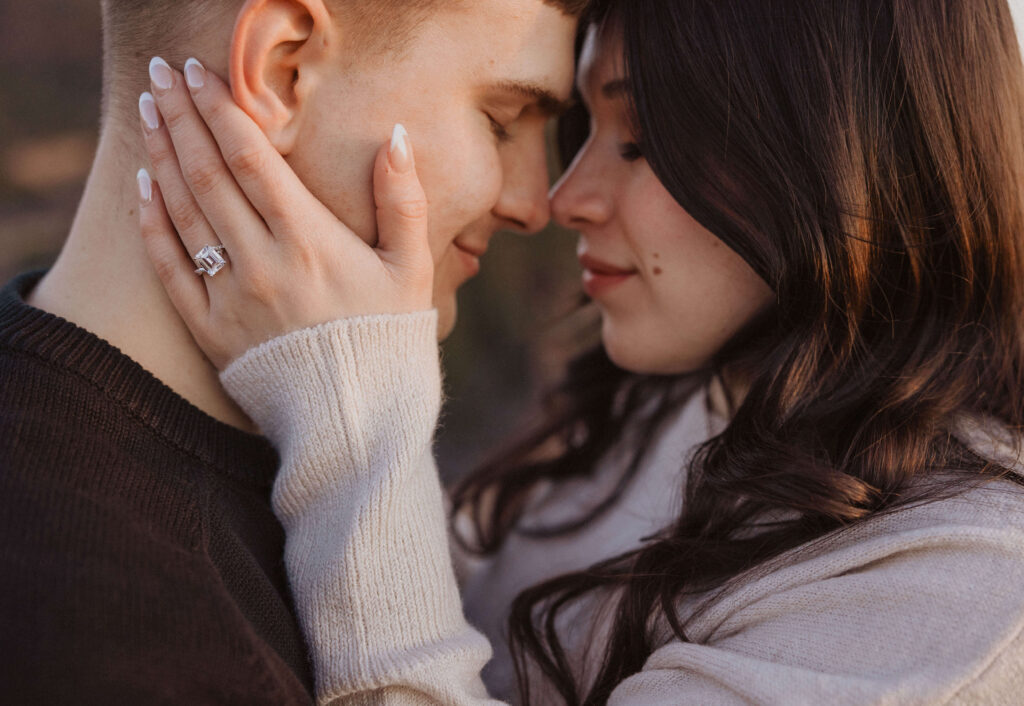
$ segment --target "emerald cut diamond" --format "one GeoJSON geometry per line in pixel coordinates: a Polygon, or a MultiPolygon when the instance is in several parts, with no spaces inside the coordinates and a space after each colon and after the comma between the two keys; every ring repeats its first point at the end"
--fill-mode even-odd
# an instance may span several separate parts
{"type": "Polygon", "coordinates": [[[223,255],[225,249],[221,246],[206,246],[194,256],[194,261],[198,267],[196,274],[205,274],[212,276],[218,273],[228,263],[223,255]]]}

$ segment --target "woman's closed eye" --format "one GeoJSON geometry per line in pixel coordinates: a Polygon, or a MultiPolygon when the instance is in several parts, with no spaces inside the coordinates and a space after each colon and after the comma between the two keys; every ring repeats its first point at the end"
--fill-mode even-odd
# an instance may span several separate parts
{"type": "Polygon", "coordinates": [[[634,162],[643,158],[644,156],[638,143],[634,142],[620,144],[620,155],[626,162],[634,162]]]}

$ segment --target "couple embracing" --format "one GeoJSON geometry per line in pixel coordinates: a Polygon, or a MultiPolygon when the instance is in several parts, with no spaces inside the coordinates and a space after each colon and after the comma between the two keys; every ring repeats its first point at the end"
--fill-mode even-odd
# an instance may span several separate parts
{"type": "Polygon", "coordinates": [[[1024,76],[1007,0],[694,0],[472,0],[196,0],[140,4],[105,1],[105,119],[97,160],[66,247],[51,270],[18,276],[0,297],[0,481],[5,695],[20,702],[444,704],[1011,704],[1024,684],[1024,492],[1019,449],[1024,413],[1024,76]],[[578,232],[583,288],[601,314],[601,345],[579,352],[541,420],[506,453],[450,489],[441,487],[431,447],[443,394],[437,343],[454,326],[456,289],[475,274],[496,230],[538,231],[552,219],[578,232]],[[566,170],[549,194],[544,128],[556,117],[566,170]]]}

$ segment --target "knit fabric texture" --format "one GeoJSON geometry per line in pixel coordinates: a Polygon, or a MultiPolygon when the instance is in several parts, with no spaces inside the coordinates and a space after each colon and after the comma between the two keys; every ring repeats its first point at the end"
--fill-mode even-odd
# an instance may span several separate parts
{"type": "Polygon", "coordinates": [[[194,407],[117,349],[70,322],[24,304],[24,297],[44,273],[22,274],[0,292],[0,643],[0,702],[7,704],[311,704],[313,683],[306,650],[294,613],[283,565],[284,533],[270,506],[270,494],[280,457],[266,439],[224,425],[194,407]]]}
{"type": "MultiPolygon", "coordinates": [[[[681,470],[687,447],[704,439],[715,425],[693,404],[662,435],[663,450],[647,462],[623,511],[558,542],[516,539],[487,561],[466,561],[451,552],[441,487],[430,446],[442,395],[432,313],[341,320],[274,339],[246,353],[221,375],[225,387],[281,451],[282,465],[274,492],[274,507],[287,531],[286,563],[302,625],[312,649],[318,704],[474,704],[516,702],[506,676],[512,673],[507,652],[498,651],[496,678],[484,681],[480,671],[492,653],[487,640],[501,641],[509,602],[525,579],[527,585],[610,557],[641,542],[652,522],[668,521],[679,508],[652,499],[676,496],[685,481],[681,470]]],[[[679,618],[690,620],[685,644],[667,632],[641,671],[619,684],[608,703],[620,706],[770,704],[1007,704],[1017,702],[1024,685],[1024,488],[1002,480],[975,486],[953,498],[910,506],[796,550],[755,571],[735,588],[709,602],[680,601],[679,618]]],[[[571,661],[585,679],[597,665],[609,626],[600,601],[569,611],[560,628],[569,637],[571,661]]],[[[579,493],[555,493],[543,503],[552,517],[569,510],[579,493]]],[[[541,679],[533,703],[561,703],[541,679]]],[[[982,435],[1005,458],[1016,457],[977,426],[967,434],[982,435]]]]}

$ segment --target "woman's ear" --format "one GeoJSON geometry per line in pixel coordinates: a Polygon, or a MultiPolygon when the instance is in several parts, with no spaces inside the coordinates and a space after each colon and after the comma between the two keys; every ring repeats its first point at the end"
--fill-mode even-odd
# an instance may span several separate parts
{"type": "Polygon", "coordinates": [[[247,0],[238,15],[233,34],[229,61],[230,83],[235,101],[261,126],[274,146],[285,156],[292,151],[298,134],[304,100],[308,99],[311,87],[324,72],[316,70],[324,66],[329,48],[333,44],[329,40],[333,27],[330,16],[322,0],[247,0]]]}

